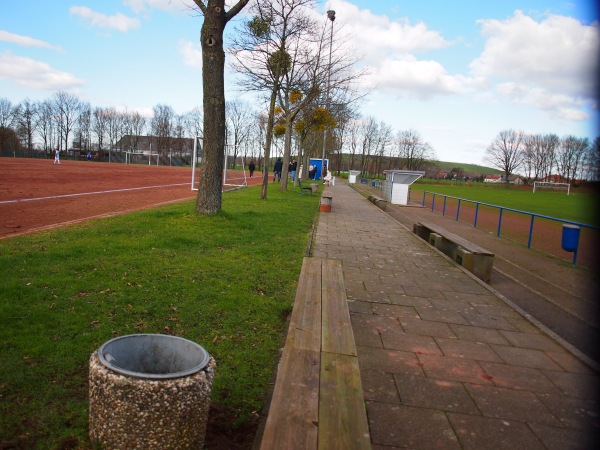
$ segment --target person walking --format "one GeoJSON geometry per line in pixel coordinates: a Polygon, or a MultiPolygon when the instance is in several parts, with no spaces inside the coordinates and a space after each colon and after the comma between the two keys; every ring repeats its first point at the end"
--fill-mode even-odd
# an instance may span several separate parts
{"type": "Polygon", "coordinates": [[[55,154],[54,163],[52,164],[59,164],[60,166],[60,153],[59,149],[57,149],[55,150],[55,154]]]}
{"type": "Polygon", "coordinates": [[[249,169],[250,178],[251,176],[252,178],[255,170],[255,164],[253,160],[251,160],[248,167],[249,169]]]}
{"type": "Polygon", "coordinates": [[[281,179],[281,172],[282,174],[283,163],[280,157],[279,157],[275,163],[273,171],[274,171],[274,177],[273,182],[282,180],[281,179]]]}

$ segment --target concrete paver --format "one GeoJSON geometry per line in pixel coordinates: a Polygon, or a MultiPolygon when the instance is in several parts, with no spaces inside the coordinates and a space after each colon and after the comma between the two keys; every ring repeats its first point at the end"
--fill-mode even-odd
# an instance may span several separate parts
{"type": "Polygon", "coordinates": [[[373,448],[458,449],[569,449],[590,448],[600,441],[600,409],[596,394],[600,375],[508,304],[482,282],[466,272],[346,185],[339,182],[328,189],[333,197],[331,213],[320,213],[313,250],[314,256],[341,260],[357,350],[373,448]]]}

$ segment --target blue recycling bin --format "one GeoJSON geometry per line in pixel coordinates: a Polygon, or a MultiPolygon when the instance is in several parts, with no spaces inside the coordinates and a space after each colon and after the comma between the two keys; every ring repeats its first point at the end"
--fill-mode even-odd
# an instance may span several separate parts
{"type": "Polygon", "coordinates": [[[569,252],[576,252],[578,248],[578,245],[580,233],[580,226],[571,224],[563,224],[562,241],[562,249],[569,252]]]}

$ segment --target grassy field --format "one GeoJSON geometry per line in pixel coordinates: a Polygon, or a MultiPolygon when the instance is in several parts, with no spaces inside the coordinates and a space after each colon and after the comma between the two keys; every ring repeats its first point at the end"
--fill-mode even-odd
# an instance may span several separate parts
{"type": "Polygon", "coordinates": [[[209,217],[193,214],[193,201],[0,241],[0,448],[88,448],[87,429],[87,375],[89,355],[104,342],[116,336],[137,333],[158,333],[178,335],[199,343],[217,360],[217,370],[212,400],[222,410],[228,411],[242,423],[251,420],[262,407],[283,337],[286,317],[290,311],[305,250],[318,206],[319,196],[299,196],[296,188],[286,192],[271,187],[268,201],[259,201],[257,187],[224,194],[223,213],[209,217]]]}
{"type": "Polygon", "coordinates": [[[411,186],[411,199],[420,201],[423,191],[427,191],[519,210],[592,225],[600,225],[600,221],[597,212],[598,196],[588,192],[582,192],[575,188],[571,190],[571,195],[567,195],[565,191],[538,190],[534,194],[531,188],[521,189],[511,188],[507,189],[501,185],[492,187],[481,185],[471,185],[426,184],[417,182],[411,186]]]}

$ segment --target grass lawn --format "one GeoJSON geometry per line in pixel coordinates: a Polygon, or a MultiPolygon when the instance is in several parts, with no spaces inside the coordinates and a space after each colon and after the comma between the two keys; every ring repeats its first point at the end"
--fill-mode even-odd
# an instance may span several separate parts
{"type": "Polygon", "coordinates": [[[537,190],[534,194],[531,188],[517,188],[513,187],[508,189],[502,186],[491,187],[479,185],[472,185],[426,184],[417,182],[411,186],[411,200],[421,202],[423,191],[427,191],[490,204],[562,219],[594,225],[600,225],[600,221],[597,213],[598,195],[587,192],[581,192],[576,188],[571,188],[571,195],[567,195],[565,191],[537,190]]]}
{"type": "Polygon", "coordinates": [[[283,338],[286,317],[290,312],[303,257],[319,202],[319,196],[300,196],[294,188],[284,192],[271,186],[268,201],[258,200],[259,187],[224,193],[222,213],[208,217],[195,215],[193,201],[0,241],[0,443],[0,448],[68,448],[88,448],[87,427],[87,376],[89,355],[104,342],[116,336],[137,333],[160,333],[177,335],[199,343],[217,360],[217,369],[212,398],[213,403],[239,417],[240,424],[251,420],[262,407],[283,338]]]}

